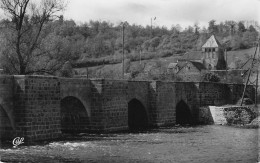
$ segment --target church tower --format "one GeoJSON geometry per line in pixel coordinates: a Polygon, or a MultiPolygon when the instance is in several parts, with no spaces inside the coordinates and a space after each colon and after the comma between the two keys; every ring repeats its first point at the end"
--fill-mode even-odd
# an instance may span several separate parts
{"type": "Polygon", "coordinates": [[[209,70],[222,70],[226,69],[226,62],[224,56],[224,51],[219,42],[215,37],[213,34],[206,42],[202,47],[203,58],[202,58],[204,66],[209,70]]]}

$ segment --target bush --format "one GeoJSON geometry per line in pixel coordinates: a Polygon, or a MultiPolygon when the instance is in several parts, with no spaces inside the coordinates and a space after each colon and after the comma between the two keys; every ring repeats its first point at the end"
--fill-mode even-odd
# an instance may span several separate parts
{"type": "Polygon", "coordinates": [[[257,114],[254,112],[248,107],[232,107],[230,108],[225,108],[224,110],[224,114],[228,124],[231,125],[235,124],[236,125],[240,125],[249,124],[253,119],[257,117],[257,114]]]}
{"type": "Polygon", "coordinates": [[[131,79],[132,79],[136,78],[139,74],[143,72],[145,64],[144,66],[144,63],[141,64],[139,64],[133,65],[133,66],[130,70],[131,75],[131,79]]]}
{"type": "MultiPolygon", "coordinates": [[[[242,105],[251,105],[255,103],[249,98],[244,98],[243,101],[242,105]]],[[[239,105],[241,104],[242,98],[236,103],[239,105]]]]}
{"type": "Polygon", "coordinates": [[[202,78],[202,81],[206,82],[204,81],[211,82],[219,82],[220,80],[220,78],[217,74],[210,72],[206,73],[204,73],[201,78],[202,78]]]}
{"type": "Polygon", "coordinates": [[[63,66],[61,70],[60,71],[60,75],[58,76],[70,78],[73,77],[74,74],[73,69],[70,63],[71,62],[66,62],[63,66]]]}

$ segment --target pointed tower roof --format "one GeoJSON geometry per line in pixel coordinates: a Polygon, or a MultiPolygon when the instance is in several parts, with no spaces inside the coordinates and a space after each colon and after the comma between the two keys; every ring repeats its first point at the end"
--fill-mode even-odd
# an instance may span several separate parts
{"type": "Polygon", "coordinates": [[[216,48],[221,46],[221,45],[214,35],[212,35],[206,42],[202,47],[203,48],[216,48]]]}

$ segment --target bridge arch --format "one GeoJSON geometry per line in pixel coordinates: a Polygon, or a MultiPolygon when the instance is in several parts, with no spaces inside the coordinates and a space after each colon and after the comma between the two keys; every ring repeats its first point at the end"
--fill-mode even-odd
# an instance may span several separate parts
{"type": "Polygon", "coordinates": [[[91,105],[90,101],[89,99],[91,98],[86,98],[88,100],[84,100],[85,98],[83,100],[83,97],[82,97],[76,93],[71,92],[69,93],[63,93],[61,97],[61,100],[67,97],[74,97],[78,99],[84,106],[84,109],[85,107],[87,113],[90,118],[91,114],[91,109],[90,111],[91,105]]]}
{"type": "Polygon", "coordinates": [[[128,126],[130,130],[133,130],[144,129],[148,127],[148,113],[145,107],[144,106],[138,99],[134,98],[128,102],[128,126]]]}
{"type": "Polygon", "coordinates": [[[176,108],[176,124],[184,125],[187,124],[192,124],[193,119],[192,117],[192,113],[189,106],[182,100],[181,100],[177,103],[176,108]]]}
{"type": "Polygon", "coordinates": [[[62,98],[60,102],[61,112],[61,131],[63,132],[72,133],[87,132],[89,129],[90,131],[90,116],[89,111],[88,113],[89,108],[86,108],[82,101],[78,98],[74,96],[67,96],[63,98],[62,98]]]}

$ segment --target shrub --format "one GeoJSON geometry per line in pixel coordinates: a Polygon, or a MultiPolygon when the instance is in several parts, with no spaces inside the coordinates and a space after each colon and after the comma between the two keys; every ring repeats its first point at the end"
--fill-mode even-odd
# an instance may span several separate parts
{"type": "Polygon", "coordinates": [[[257,114],[254,112],[253,112],[251,108],[247,107],[233,107],[229,108],[225,108],[224,110],[224,114],[228,124],[231,125],[235,124],[240,125],[249,124],[253,119],[257,117],[257,114]]]}
{"type": "Polygon", "coordinates": [[[204,73],[201,78],[202,78],[202,81],[213,82],[219,82],[220,80],[220,78],[217,74],[210,72],[206,73],[204,73]]]}
{"type": "MultiPolygon", "coordinates": [[[[244,98],[243,101],[242,105],[250,105],[255,103],[249,98],[244,98]]],[[[237,103],[239,106],[241,104],[242,98],[240,99],[239,100],[237,103]]]]}
{"type": "Polygon", "coordinates": [[[61,70],[60,71],[60,75],[58,76],[64,77],[68,77],[69,78],[73,77],[74,74],[73,69],[70,63],[71,62],[66,62],[63,66],[61,70]]]}

